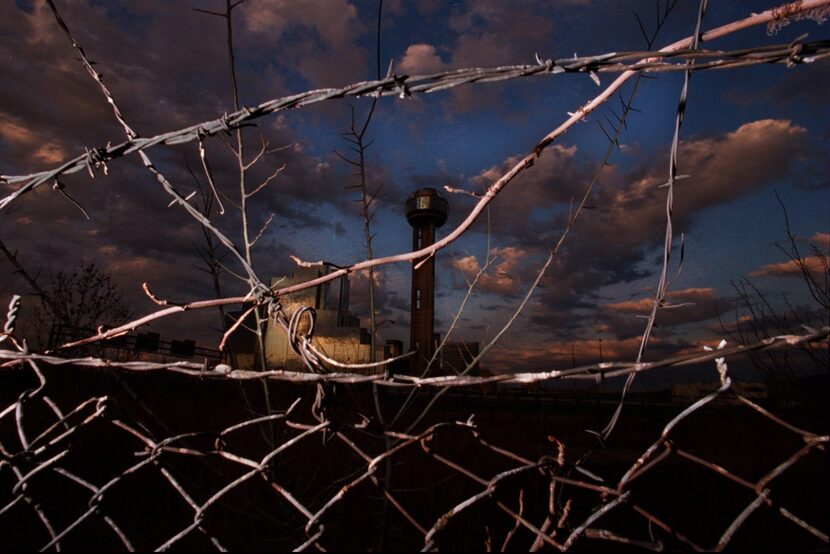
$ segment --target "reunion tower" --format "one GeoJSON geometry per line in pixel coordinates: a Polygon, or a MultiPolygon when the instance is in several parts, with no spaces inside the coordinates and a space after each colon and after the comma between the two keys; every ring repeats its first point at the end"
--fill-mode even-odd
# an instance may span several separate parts
{"type": "MultiPolygon", "coordinates": [[[[427,363],[435,351],[434,325],[435,258],[434,254],[423,263],[424,257],[413,261],[411,293],[411,318],[410,349],[419,351],[412,359],[411,366],[413,373],[421,373],[427,368],[427,363]],[[423,262],[417,269],[414,267],[423,262]]],[[[448,211],[448,202],[432,188],[420,188],[406,202],[406,216],[409,223],[413,228],[413,251],[427,247],[435,243],[435,230],[446,222],[448,211]]]]}

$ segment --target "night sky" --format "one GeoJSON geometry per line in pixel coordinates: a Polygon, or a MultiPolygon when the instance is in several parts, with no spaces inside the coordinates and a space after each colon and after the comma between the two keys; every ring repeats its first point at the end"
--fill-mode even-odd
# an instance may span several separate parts
{"type": "MultiPolygon", "coordinates": [[[[736,295],[731,283],[747,276],[776,303],[784,292],[793,307],[810,310],[810,297],[797,270],[773,243],[786,240],[780,195],[805,253],[810,242],[830,249],[829,63],[825,60],[791,69],[779,64],[693,74],[678,156],[678,173],[692,176],[675,185],[675,255],[669,272],[676,274],[680,233],[685,235],[685,265],[669,290],[669,301],[692,304],[660,315],[646,359],[716,344],[724,334],[716,317],[719,310],[727,324],[734,323],[736,295]]],[[[658,278],[662,256],[668,159],[683,74],[675,71],[642,81],[624,132],[583,213],[522,315],[482,364],[491,371],[561,368],[597,360],[600,338],[605,359],[633,360],[658,278]]],[[[376,257],[409,251],[412,235],[403,213],[403,202],[416,188],[449,186],[481,192],[571,113],[603,90],[583,73],[462,86],[433,94],[380,99],[366,137],[373,141],[366,165],[371,190],[383,185],[376,204],[374,253],[376,257]]],[[[0,214],[0,237],[45,284],[50,273],[93,259],[114,275],[137,315],[156,309],[140,290],[145,280],[158,296],[184,301],[212,298],[214,289],[195,251],[205,241],[198,225],[169,199],[135,154],[109,163],[109,175],[82,172],[61,178],[67,192],[88,212],[91,219],[46,185],[20,198],[0,214]]],[[[224,1],[55,0],[63,17],[112,91],[126,119],[143,137],[177,129],[233,111],[224,20],[192,9],[224,10],[224,1]]],[[[382,75],[392,59],[395,74],[426,74],[454,68],[534,63],[536,53],[543,59],[647,48],[634,11],[650,33],[657,17],[654,0],[631,2],[595,0],[544,1],[409,2],[385,0],[382,13],[380,62],[382,75]]],[[[460,319],[456,339],[488,341],[512,315],[566,224],[569,205],[589,183],[609,144],[598,124],[620,106],[616,98],[560,138],[533,167],[510,184],[468,234],[437,255],[437,329],[445,332],[472,278],[490,254],[493,258],[460,319]]],[[[265,117],[244,131],[251,157],[263,135],[273,149],[251,172],[252,183],[285,168],[252,203],[253,232],[274,212],[274,221],[255,247],[255,265],[262,281],[294,270],[291,255],[345,265],[364,259],[363,230],[352,171],[334,152],[350,153],[341,133],[349,129],[352,105],[360,124],[371,103],[369,98],[330,101],[265,117]]],[[[44,2],[19,0],[0,4],[0,174],[15,175],[52,168],[90,148],[124,141],[123,131],[44,2]]],[[[376,78],[377,2],[337,0],[248,0],[233,11],[233,32],[241,103],[249,105],[298,92],[376,78]]],[[[408,339],[409,263],[385,266],[378,271],[378,318],[384,338],[408,339]]],[[[703,46],[727,49],[786,43],[807,32],[811,41],[827,38],[830,24],[803,19],[771,35],[764,26],[750,28],[703,46]]],[[[194,190],[188,164],[204,183],[196,143],[150,149],[149,155],[182,192],[194,190]]],[[[196,338],[205,346],[217,346],[219,321],[213,310],[179,315],[152,326],[171,338],[196,338]]],[[[775,3],[712,1],[702,24],[707,29],[771,8],[775,3]]],[[[666,45],[693,33],[698,2],[680,0],[655,41],[666,45]]],[[[219,137],[205,143],[219,188],[230,197],[237,194],[234,161],[219,137]]],[[[0,300],[31,291],[4,259],[0,264],[0,300]]],[[[458,224],[475,202],[470,196],[446,193],[451,214],[439,237],[458,224]]],[[[367,276],[352,276],[352,311],[368,320],[367,276]]],[[[215,221],[237,240],[240,219],[228,202],[228,213],[215,221]]],[[[226,296],[245,293],[243,284],[227,273],[222,282],[226,296]]],[[[615,74],[601,73],[601,86],[609,85],[615,74]]],[[[4,196],[20,185],[0,185],[4,196]]]]}

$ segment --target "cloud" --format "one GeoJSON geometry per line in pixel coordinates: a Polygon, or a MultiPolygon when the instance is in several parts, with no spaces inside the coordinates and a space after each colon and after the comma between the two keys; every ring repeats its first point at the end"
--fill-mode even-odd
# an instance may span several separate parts
{"type": "Polygon", "coordinates": [[[749,86],[737,86],[725,93],[724,97],[736,104],[743,106],[762,105],[768,106],[773,105],[779,108],[786,108],[795,104],[802,106],[808,106],[812,110],[821,110],[827,108],[821,99],[825,96],[827,88],[826,76],[830,67],[830,60],[826,58],[814,60],[813,71],[797,73],[793,72],[785,72],[772,81],[757,75],[749,74],[745,77],[748,81],[749,86]]]}
{"type": "Polygon", "coordinates": [[[830,233],[816,232],[813,236],[806,240],[811,243],[813,243],[822,248],[826,249],[830,248],[830,233]]]}
{"type": "Polygon", "coordinates": [[[410,75],[436,73],[444,70],[447,66],[439,56],[435,47],[428,44],[420,43],[411,45],[407,48],[399,65],[400,71],[410,75]]]}
{"type": "MultiPolygon", "coordinates": [[[[656,323],[662,327],[669,327],[707,320],[716,317],[720,311],[727,309],[731,306],[730,302],[718,298],[715,289],[710,287],[698,287],[667,292],[667,303],[658,309],[656,323]]],[[[638,328],[641,333],[640,325],[632,325],[631,316],[645,316],[650,315],[653,304],[653,298],[642,298],[637,300],[606,304],[602,306],[602,310],[609,316],[606,320],[607,329],[619,335],[625,335],[634,327],[638,328]]]]}
{"type": "MultiPolygon", "coordinates": [[[[133,156],[110,164],[110,176],[67,175],[65,189],[91,212],[90,223],[69,203],[46,186],[20,199],[0,222],[2,235],[34,271],[70,266],[83,256],[97,257],[116,275],[130,295],[140,296],[140,282],[148,279],[158,295],[177,300],[209,297],[213,291],[209,277],[198,271],[194,244],[204,244],[200,227],[178,207],[167,208],[169,199],[133,156]]],[[[526,343],[528,358],[541,365],[545,356],[569,361],[569,339],[584,340],[585,357],[593,342],[583,333],[599,333],[627,345],[642,328],[639,308],[601,297],[603,287],[648,276],[665,221],[665,161],[656,155],[635,166],[629,149],[622,164],[604,169],[590,204],[597,208],[584,214],[515,328],[551,348],[526,343]]],[[[209,119],[231,108],[223,19],[193,12],[189,3],[136,0],[122,3],[81,1],[61,4],[62,13],[110,85],[127,119],[145,136],[209,119]]],[[[24,46],[0,61],[5,86],[0,87],[0,154],[4,174],[55,164],[88,148],[124,139],[108,105],[78,63],[74,52],[44,3],[7,2],[0,5],[0,34],[24,46]]],[[[255,250],[256,267],[263,277],[287,271],[287,254],[346,263],[362,257],[357,206],[343,188],[351,171],[329,153],[341,127],[324,119],[337,109],[342,122],[348,110],[334,102],[257,122],[258,127],[244,129],[252,157],[262,130],[274,146],[295,146],[267,156],[246,175],[251,188],[283,163],[286,170],[250,204],[249,225],[252,235],[273,211],[275,221],[255,250]]],[[[325,85],[340,85],[374,76],[374,8],[345,0],[246,2],[234,11],[234,36],[243,104],[325,85]]],[[[533,61],[533,52],[552,58],[563,43],[567,17],[552,7],[542,14],[539,5],[486,1],[464,3],[393,5],[384,17],[384,50],[396,43],[400,72],[426,73],[452,67],[533,61]],[[403,29],[416,14],[431,24],[430,33],[403,29]]],[[[479,282],[486,304],[494,305],[496,295],[507,297],[481,321],[488,325],[515,304],[566,223],[569,201],[579,196],[590,179],[594,165],[577,130],[580,149],[566,142],[552,146],[490,206],[495,260],[479,282]]],[[[794,165],[821,139],[783,118],[753,121],[723,134],[693,137],[681,143],[681,172],[693,175],[676,186],[675,226],[685,230],[708,207],[725,204],[777,181],[792,180],[794,165]]],[[[431,159],[443,174],[427,183],[485,187],[519,159],[505,143],[516,136],[497,125],[520,123],[502,116],[522,101],[521,91],[540,100],[524,105],[527,120],[561,111],[542,84],[529,86],[518,83],[455,88],[445,114],[463,126],[471,121],[449,109],[472,110],[499,102],[500,113],[476,113],[488,126],[475,140],[506,158],[470,178],[460,173],[452,150],[431,159]]],[[[419,117],[398,118],[410,105],[424,108],[418,115],[429,116],[437,95],[404,104],[401,111],[379,109],[372,124],[383,159],[373,158],[372,178],[387,185],[378,200],[378,256],[403,250],[408,230],[401,216],[399,191],[413,184],[396,160],[430,171],[409,145],[397,142],[406,125],[417,126],[419,117]]],[[[204,185],[195,144],[152,149],[151,157],[184,195],[195,189],[182,160],[187,159],[204,185]]],[[[378,311],[403,326],[409,303],[408,266],[384,273],[378,311]]],[[[238,168],[219,137],[205,141],[219,190],[232,199],[238,197],[238,168]]],[[[710,315],[716,294],[684,292],[697,306],[662,312],[660,323],[672,327],[710,315]]],[[[240,236],[239,215],[228,202],[229,214],[213,221],[237,242],[240,236]]],[[[470,278],[485,261],[463,254],[453,262],[441,260],[470,278]]],[[[354,276],[354,311],[366,315],[366,277],[354,276]]],[[[449,222],[457,221],[470,198],[458,198],[449,222]]],[[[226,294],[245,287],[225,274],[226,294]]],[[[574,97],[582,92],[577,84],[563,93],[574,97]]],[[[212,9],[222,5],[200,0],[198,6],[212,9]]],[[[434,140],[424,125],[423,142],[434,140]]],[[[454,296],[442,284],[439,294],[454,296]]],[[[229,270],[238,270],[229,254],[229,270]]]]}
{"type": "Polygon", "coordinates": [[[19,118],[15,118],[6,114],[0,113],[0,138],[12,147],[15,152],[28,158],[34,164],[40,166],[52,166],[67,158],[67,153],[63,147],[43,134],[37,132],[22,122],[19,118]]]}
{"type": "Polygon", "coordinates": [[[795,240],[808,244],[814,253],[797,259],[792,259],[782,262],[766,264],[750,272],[749,275],[755,277],[791,277],[804,278],[805,271],[816,276],[828,273],[828,255],[830,251],[830,233],[817,232],[811,237],[799,238],[795,240]]]}
{"type": "MultiPolygon", "coordinates": [[[[578,366],[599,362],[600,358],[600,347],[602,351],[602,360],[607,361],[623,361],[635,359],[640,345],[640,337],[631,337],[621,340],[600,339],[591,337],[568,340],[549,340],[539,343],[517,344],[509,349],[492,348],[487,354],[483,365],[489,370],[495,372],[540,371],[571,368],[572,364],[578,366]]],[[[650,343],[650,349],[669,351],[682,346],[666,343],[655,337],[650,343]]]]}
{"type": "MultiPolygon", "coordinates": [[[[484,291],[510,296],[516,295],[526,273],[525,260],[528,253],[515,247],[491,248],[489,255],[491,261],[486,271],[480,275],[476,284],[477,289],[484,291]]],[[[467,283],[471,283],[481,271],[481,267],[475,256],[470,255],[452,260],[451,266],[463,274],[467,283]]]]}
{"type": "Polygon", "coordinates": [[[554,29],[553,19],[549,13],[545,14],[530,3],[517,4],[486,1],[469,2],[465,10],[458,10],[449,20],[450,27],[459,34],[451,53],[453,67],[461,67],[513,63],[532,56],[532,52],[543,52],[549,43],[550,36],[554,29]]]}
{"type": "Polygon", "coordinates": [[[348,42],[355,34],[354,24],[358,15],[356,6],[345,0],[277,0],[266,3],[251,3],[242,9],[244,23],[248,31],[268,36],[270,40],[279,41],[291,27],[299,26],[315,30],[325,42],[332,44],[348,42]]]}
{"type": "MultiPolygon", "coordinates": [[[[737,129],[719,137],[691,139],[682,143],[678,155],[680,173],[692,175],[690,179],[679,181],[675,188],[674,221],[682,226],[688,224],[695,214],[709,207],[727,203],[785,177],[792,171],[807,144],[808,131],[788,120],[763,119],[744,124],[737,129]]],[[[608,191],[597,200],[608,207],[600,210],[607,226],[626,230],[627,235],[638,241],[643,241],[663,224],[665,208],[659,198],[664,196],[664,189],[656,188],[666,180],[663,166],[654,160],[650,165],[633,172],[641,174],[629,185],[608,191]]]]}
{"type": "MultiPolygon", "coordinates": [[[[655,322],[663,339],[671,337],[678,338],[684,333],[680,326],[707,321],[732,308],[733,300],[718,297],[715,289],[708,287],[695,287],[667,292],[667,303],[658,310],[655,322]]],[[[646,318],[650,315],[653,304],[653,297],[645,297],[640,299],[609,303],[598,303],[591,308],[590,315],[587,319],[594,322],[593,327],[585,327],[585,322],[577,329],[571,330],[576,336],[593,331],[603,337],[612,337],[616,340],[626,340],[641,336],[645,328],[646,318]]]]}
{"type": "MultiPolygon", "coordinates": [[[[225,86],[227,69],[203,62],[224,56],[222,41],[203,40],[213,23],[221,33],[219,22],[206,21],[186,5],[165,5],[161,12],[154,0],[137,0],[121,6],[111,3],[95,6],[82,2],[60,4],[61,14],[110,88],[127,120],[143,135],[207,118],[228,107],[217,99],[230,97],[225,86]]],[[[0,58],[0,70],[7,84],[0,91],[0,104],[6,114],[13,114],[14,123],[36,133],[42,148],[14,148],[2,153],[6,172],[17,168],[26,169],[39,158],[49,161],[75,155],[90,147],[123,140],[124,135],[106,101],[79,62],[71,44],[61,30],[45,2],[34,3],[29,11],[22,9],[23,3],[8,2],[0,4],[0,33],[9,40],[27,41],[25,47],[15,48],[15,55],[0,58]]]]}
{"type": "Polygon", "coordinates": [[[369,67],[369,53],[359,42],[361,38],[370,28],[360,17],[356,6],[346,0],[279,0],[272,2],[247,2],[240,7],[246,31],[257,41],[245,43],[265,55],[273,56],[275,52],[279,52],[276,63],[287,70],[299,72],[313,88],[325,86],[341,86],[360,78],[366,78],[369,67]]]}
{"type": "Polygon", "coordinates": [[[804,257],[799,260],[790,260],[778,263],[767,264],[749,273],[750,276],[761,277],[793,277],[804,278],[804,270],[816,274],[826,273],[828,269],[828,259],[826,256],[813,255],[804,257]]]}
{"type": "MultiPolygon", "coordinates": [[[[517,237],[526,245],[538,245],[540,241],[540,227],[538,218],[534,216],[534,211],[551,208],[567,203],[583,190],[586,182],[585,176],[588,170],[584,160],[579,159],[577,146],[557,144],[549,148],[531,169],[520,174],[490,206],[490,215],[493,228],[499,235],[517,237]]],[[[521,156],[510,156],[502,162],[487,169],[472,177],[469,181],[482,192],[500,178],[519,162],[521,156]]]]}
{"type": "MultiPolygon", "coordinates": [[[[606,285],[638,279],[648,274],[651,261],[647,256],[662,242],[665,224],[665,188],[658,188],[665,180],[665,166],[661,157],[652,157],[646,162],[625,172],[618,167],[605,167],[589,202],[595,209],[584,212],[557,256],[557,264],[550,273],[556,277],[544,281],[550,284],[541,294],[551,308],[606,285]]],[[[718,136],[693,138],[681,143],[679,154],[680,171],[692,177],[676,183],[673,222],[675,230],[689,231],[699,214],[708,208],[728,203],[789,177],[808,142],[808,131],[788,120],[763,119],[741,125],[736,129],[718,136]]],[[[516,178],[492,204],[491,221],[501,240],[512,241],[517,248],[539,253],[553,246],[567,223],[568,205],[578,199],[589,182],[593,171],[591,160],[580,157],[575,146],[557,145],[544,153],[533,167],[516,178]]],[[[512,157],[474,177],[470,181],[484,188],[503,175],[519,158],[512,157]]]]}
{"type": "MultiPolygon", "coordinates": [[[[548,6],[532,2],[516,3],[479,0],[455,5],[439,14],[431,13],[427,16],[435,18],[437,25],[448,26],[453,38],[440,48],[432,44],[416,42],[407,46],[397,66],[398,70],[411,75],[436,72],[452,68],[497,66],[524,62],[533,63],[534,52],[546,52],[554,29],[554,16],[548,6]]],[[[485,86],[452,88],[449,105],[453,113],[468,113],[505,104],[508,86],[496,83],[485,86]]]]}
{"type": "MultiPolygon", "coordinates": [[[[715,290],[712,288],[689,288],[681,290],[667,292],[667,296],[670,300],[670,304],[697,303],[704,301],[712,301],[715,297],[715,290]]],[[[626,301],[604,305],[605,308],[612,311],[640,314],[647,314],[651,312],[653,305],[653,298],[643,298],[635,301],[626,301]]]]}
{"type": "MultiPolygon", "coordinates": [[[[80,257],[94,257],[117,277],[126,295],[144,310],[148,301],[139,290],[146,279],[158,294],[175,300],[201,298],[214,294],[209,277],[196,268],[201,265],[194,245],[205,245],[200,226],[178,206],[168,207],[169,198],[134,155],[110,164],[108,176],[99,172],[93,180],[84,172],[63,176],[67,192],[87,209],[92,219],[87,222],[76,208],[46,186],[24,196],[4,216],[0,233],[9,246],[21,252],[21,262],[35,274],[74,266],[80,257]]],[[[189,4],[168,5],[156,0],[137,0],[122,4],[77,2],[59,6],[62,14],[111,89],[126,119],[144,136],[214,117],[230,107],[223,20],[193,11],[189,4]]],[[[35,3],[28,12],[13,2],[0,4],[0,33],[9,41],[16,37],[26,45],[0,60],[6,85],[0,88],[0,156],[4,175],[52,166],[91,147],[124,140],[106,100],[78,62],[76,55],[45,3],[35,3]]],[[[291,143],[296,146],[267,155],[247,173],[249,190],[283,163],[287,168],[249,206],[249,229],[253,236],[272,211],[277,216],[255,251],[257,269],[264,275],[281,270],[290,252],[297,252],[297,235],[326,229],[341,236],[353,216],[353,203],[343,202],[346,167],[330,163],[332,156],[310,154],[287,125],[263,125],[258,129],[245,129],[249,159],[257,152],[260,129],[275,148],[291,143]]],[[[286,66],[303,57],[303,69],[341,72],[338,78],[353,81],[366,50],[352,47],[364,29],[351,3],[310,2],[300,6],[292,2],[264,8],[263,3],[249,2],[233,13],[244,16],[252,5],[260,9],[252,20],[236,19],[235,37],[242,100],[275,95],[257,74],[249,83],[246,76],[258,52],[275,46],[268,38],[268,24],[277,25],[277,39],[291,41],[288,35],[314,24],[312,41],[281,52],[286,66]],[[264,45],[259,50],[245,46],[254,40],[264,45]],[[321,17],[320,10],[334,8],[330,17],[321,17]],[[274,17],[284,17],[285,27],[280,27],[274,17]],[[343,51],[332,56],[329,48],[343,51]],[[318,66],[309,60],[316,55],[318,66]]],[[[184,196],[193,191],[195,183],[183,164],[185,159],[205,186],[195,144],[150,150],[150,157],[184,196]]],[[[218,189],[230,199],[238,198],[238,167],[219,137],[205,140],[218,189]]],[[[227,215],[213,218],[214,224],[234,240],[240,238],[239,213],[226,200],[227,215]]],[[[223,278],[226,293],[235,294],[242,285],[226,273],[223,278]]],[[[221,246],[218,252],[231,271],[240,271],[232,256],[221,246]]],[[[273,65],[267,65],[265,75],[274,74],[273,65]]]]}

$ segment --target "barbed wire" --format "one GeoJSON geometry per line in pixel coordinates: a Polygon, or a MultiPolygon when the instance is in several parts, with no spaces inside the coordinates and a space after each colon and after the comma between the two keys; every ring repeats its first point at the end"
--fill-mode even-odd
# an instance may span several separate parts
{"type": "MultiPolygon", "coordinates": [[[[715,352],[706,351],[682,354],[650,362],[605,362],[558,370],[512,373],[487,376],[459,375],[428,377],[390,374],[387,379],[382,369],[377,374],[354,373],[329,371],[325,372],[300,372],[280,370],[258,371],[235,369],[223,363],[210,367],[205,363],[184,362],[122,361],[92,357],[77,357],[69,358],[37,353],[0,349],[0,360],[6,360],[0,367],[10,367],[28,361],[33,361],[54,366],[71,366],[79,368],[109,368],[137,372],[168,371],[202,379],[214,378],[236,380],[266,379],[278,381],[305,383],[331,383],[354,384],[370,382],[391,387],[462,387],[495,383],[508,384],[529,384],[562,379],[597,380],[635,374],[668,367],[680,367],[703,363],[722,357],[730,357],[750,352],[786,348],[808,343],[826,342],[830,336],[830,327],[826,326],[818,330],[812,329],[802,335],[785,335],[771,337],[746,344],[737,344],[715,352]]],[[[399,357],[388,360],[393,362],[404,357],[399,357]]],[[[379,362],[374,367],[383,367],[379,362]]]]}
{"type": "MultiPolygon", "coordinates": [[[[0,175],[0,182],[13,183],[28,181],[24,186],[0,200],[0,211],[21,195],[62,175],[105,167],[110,161],[160,145],[177,145],[227,132],[270,114],[330,100],[364,96],[410,96],[414,94],[438,92],[462,85],[503,81],[525,77],[574,73],[587,73],[599,83],[596,73],[633,71],[650,73],[684,71],[688,69],[685,62],[674,63],[663,60],[699,60],[692,70],[697,71],[782,63],[789,67],[822,59],[830,53],[830,41],[825,40],[806,42],[801,37],[792,43],[731,50],[683,49],[652,51],[611,52],[598,55],[551,60],[538,58],[535,65],[522,64],[509,66],[465,68],[424,75],[391,75],[382,80],[357,82],[340,88],[317,89],[265,101],[253,107],[247,107],[211,120],[145,138],[136,135],[123,143],[93,148],[51,170],[21,175],[0,175]]],[[[119,121],[124,119],[118,111],[119,121]]]]}
{"type": "MultiPolygon", "coordinates": [[[[665,208],[666,220],[661,268],[654,296],[638,350],[636,361],[641,361],[655,325],[658,311],[666,304],[667,289],[669,285],[668,268],[673,249],[673,207],[674,185],[676,181],[684,177],[677,174],[677,159],[680,140],[679,136],[687,105],[689,83],[696,60],[690,58],[686,63],[683,85],[678,103],[672,141],[670,150],[668,180],[660,187],[667,188],[665,208]]],[[[602,437],[606,440],[614,428],[620,416],[626,394],[634,382],[636,374],[632,372],[627,378],[623,387],[619,404],[610,421],[602,430],[602,437]]],[[[708,0],[700,0],[693,36],[692,47],[697,48],[700,38],[700,31],[708,0]]],[[[680,258],[678,269],[678,275],[683,266],[683,235],[681,235],[680,258]]]]}

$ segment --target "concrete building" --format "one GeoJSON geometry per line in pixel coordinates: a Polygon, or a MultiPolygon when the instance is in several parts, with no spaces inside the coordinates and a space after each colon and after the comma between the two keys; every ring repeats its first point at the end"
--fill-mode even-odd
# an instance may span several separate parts
{"type": "MultiPolygon", "coordinates": [[[[349,311],[349,278],[344,276],[335,280],[285,296],[280,301],[288,319],[301,307],[312,307],[317,315],[312,342],[320,351],[331,358],[344,363],[368,363],[371,358],[371,332],[360,327],[360,319],[349,311]]],[[[440,337],[435,331],[435,255],[413,261],[412,265],[409,351],[418,350],[416,355],[394,363],[388,368],[395,374],[423,375],[436,350],[440,337]]],[[[413,230],[412,246],[413,252],[435,244],[435,231],[445,223],[448,215],[448,203],[433,188],[421,188],[406,200],[406,217],[413,230]]],[[[307,369],[301,358],[293,352],[285,330],[268,323],[264,343],[267,368],[303,371],[307,369]]],[[[446,342],[428,371],[430,375],[453,375],[465,371],[479,353],[479,344],[475,342],[446,342]]],[[[240,328],[229,341],[229,349],[234,353],[237,367],[254,367],[256,359],[256,345],[250,332],[240,328]]],[[[272,278],[270,285],[274,289],[309,281],[328,274],[329,267],[300,268],[289,276],[272,278]]],[[[379,340],[376,346],[375,360],[381,360],[399,356],[405,352],[403,342],[398,340],[388,340],[384,346],[379,340]]],[[[480,370],[478,362],[469,369],[468,374],[477,375],[480,370]]],[[[383,372],[384,368],[380,367],[372,372],[383,372]]]]}
{"type": "MultiPolygon", "coordinates": [[[[285,296],[281,301],[285,314],[290,318],[297,309],[304,306],[315,308],[316,320],[312,342],[322,352],[332,358],[344,363],[365,363],[370,360],[371,344],[369,331],[360,327],[360,319],[349,311],[349,280],[344,276],[335,280],[285,296]]],[[[269,324],[266,331],[265,342],[266,362],[269,369],[284,369],[294,371],[304,371],[306,367],[301,358],[292,350],[285,332],[282,328],[269,324]]],[[[329,267],[297,269],[291,276],[271,278],[271,287],[279,288],[308,281],[327,274],[329,267]]],[[[377,359],[382,359],[383,351],[382,346],[376,355],[377,359]]],[[[302,324],[307,326],[307,321],[302,324]]]]}

